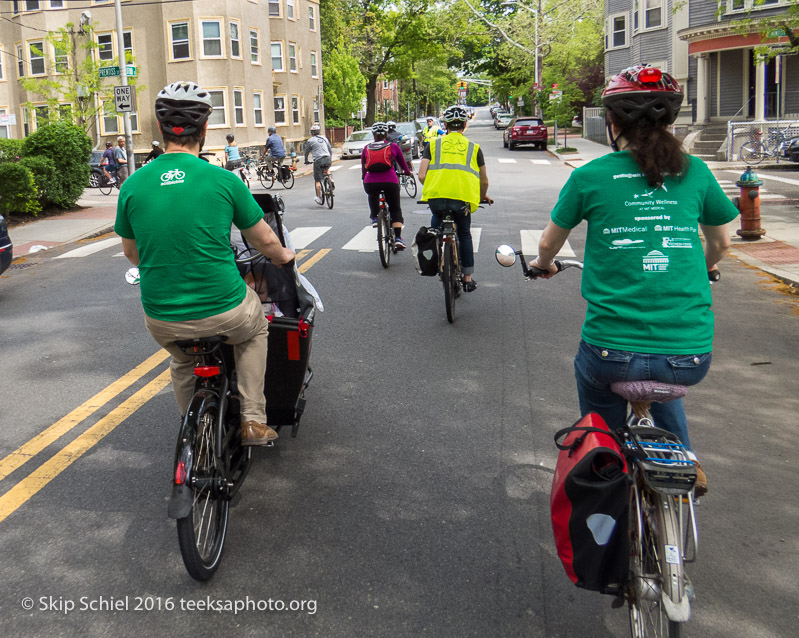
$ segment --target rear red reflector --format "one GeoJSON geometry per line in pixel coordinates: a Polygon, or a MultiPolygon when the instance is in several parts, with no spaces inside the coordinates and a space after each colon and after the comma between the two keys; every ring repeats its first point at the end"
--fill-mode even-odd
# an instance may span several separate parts
{"type": "Polygon", "coordinates": [[[639,72],[638,77],[639,81],[645,83],[652,83],[659,82],[662,77],[662,73],[660,69],[650,67],[643,69],[639,72]]]}
{"type": "Polygon", "coordinates": [[[289,331],[291,332],[287,332],[287,357],[289,361],[299,361],[300,357],[299,332],[289,331]]]}
{"type": "Polygon", "coordinates": [[[183,461],[179,461],[177,466],[175,474],[175,485],[181,485],[185,484],[186,478],[185,464],[183,461]]]}
{"type": "Polygon", "coordinates": [[[194,376],[206,378],[216,376],[220,374],[220,366],[199,366],[194,368],[194,376]]]}

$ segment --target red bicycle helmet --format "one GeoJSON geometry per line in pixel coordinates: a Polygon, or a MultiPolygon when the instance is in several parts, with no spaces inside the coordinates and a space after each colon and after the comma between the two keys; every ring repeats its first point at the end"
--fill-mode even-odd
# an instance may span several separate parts
{"type": "Polygon", "coordinates": [[[658,124],[670,124],[675,121],[680,110],[684,95],[681,87],[671,75],[656,68],[644,64],[640,64],[628,68],[613,76],[602,93],[602,103],[618,117],[622,126],[631,124],[645,117],[652,122],[658,124]]]}

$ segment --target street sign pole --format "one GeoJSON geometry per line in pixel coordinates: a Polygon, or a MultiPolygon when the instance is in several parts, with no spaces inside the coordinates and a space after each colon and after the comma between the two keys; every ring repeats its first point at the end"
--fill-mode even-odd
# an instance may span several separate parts
{"type": "MultiPolygon", "coordinates": [[[[128,86],[127,62],[125,53],[123,27],[121,8],[121,4],[120,0],[115,0],[115,10],[116,26],[118,42],[120,77],[122,86],[128,86]]],[[[135,173],[135,161],[130,116],[130,112],[124,112],[123,117],[127,157],[128,175],[135,173]]]]}

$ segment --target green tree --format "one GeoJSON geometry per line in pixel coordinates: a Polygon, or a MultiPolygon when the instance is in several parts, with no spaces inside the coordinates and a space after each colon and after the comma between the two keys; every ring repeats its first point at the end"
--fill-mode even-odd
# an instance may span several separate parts
{"type": "Polygon", "coordinates": [[[366,96],[366,82],[360,70],[358,61],[347,49],[342,42],[338,48],[328,53],[325,59],[324,74],[325,104],[325,116],[332,121],[341,121],[345,124],[350,119],[352,113],[361,110],[362,99],[366,96]]]}
{"type": "Polygon", "coordinates": [[[18,162],[5,162],[0,165],[0,214],[6,217],[12,216],[37,215],[41,208],[37,199],[37,192],[33,175],[30,170],[18,162]]]}

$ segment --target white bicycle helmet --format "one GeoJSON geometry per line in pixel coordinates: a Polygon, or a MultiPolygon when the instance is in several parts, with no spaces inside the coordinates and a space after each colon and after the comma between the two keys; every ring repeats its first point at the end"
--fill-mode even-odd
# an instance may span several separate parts
{"type": "Polygon", "coordinates": [[[206,122],[212,110],[212,104],[210,94],[197,84],[189,81],[180,81],[165,86],[158,94],[155,101],[155,112],[157,120],[161,123],[164,132],[179,137],[193,134],[206,122]]]}
{"type": "Polygon", "coordinates": [[[321,128],[319,124],[313,124],[310,129],[311,134],[316,134],[320,132],[321,128]]]}
{"type": "Polygon", "coordinates": [[[397,125],[395,121],[388,121],[386,125],[387,125],[388,130],[391,131],[395,130],[397,125]]]}
{"type": "Polygon", "coordinates": [[[377,122],[372,125],[372,130],[373,134],[378,135],[386,135],[389,129],[388,125],[384,122],[377,122]]]}
{"type": "Polygon", "coordinates": [[[446,122],[460,121],[465,122],[468,120],[468,111],[463,106],[457,105],[452,105],[446,109],[440,117],[441,121],[446,122]]]}

